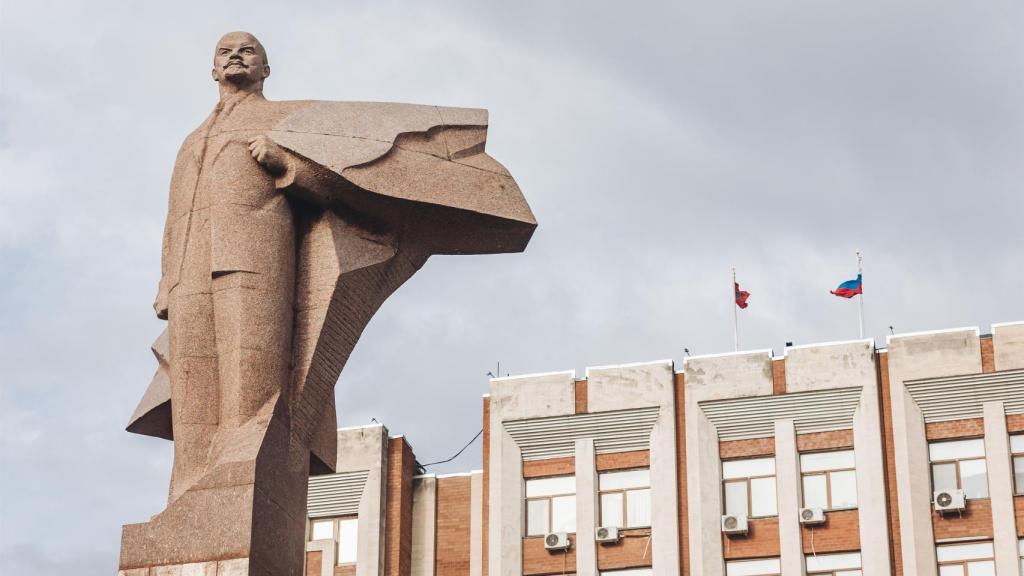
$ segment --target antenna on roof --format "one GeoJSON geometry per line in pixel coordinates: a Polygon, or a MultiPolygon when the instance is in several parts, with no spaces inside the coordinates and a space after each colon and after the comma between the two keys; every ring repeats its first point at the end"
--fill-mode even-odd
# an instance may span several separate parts
{"type": "Polygon", "coordinates": [[[496,369],[494,372],[488,371],[487,374],[490,378],[499,378],[501,377],[500,366],[500,361],[498,361],[496,365],[496,369]]]}

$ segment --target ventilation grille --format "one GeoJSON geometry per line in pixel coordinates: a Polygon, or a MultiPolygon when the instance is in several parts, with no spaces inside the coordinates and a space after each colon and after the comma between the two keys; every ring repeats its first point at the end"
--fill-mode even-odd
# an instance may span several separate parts
{"type": "Polygon", "coordinates": [[[793,419],[797,433],[812,433],[852,428],[852,421],[861,393],[861,386],[774,396],[760,396],[706,401],[698,403],[704,413],[715,426],[720,440],[741,440],[774,436],[774,422],[778,420],[793,419]]]}
{"type": "Polygon", "coordinates": [[[368,475],[368,471],[359,471],[317,476],[309,478],[307,504],[309,518],[358,514],[359,505],[368,475]]]}
{"type": "Polygon", "coordinates": [[[599,454],[649,449],[650,433],[658,417],[659,406],[625,410],[510,421],[503,422],[504,426],[520,448],[524,460],[535,460],[573,456],[575,452],[575,440],[585,438],[594,438],[595,452],[599,454]]]}
{"type": "Polygon", "coordinates": [[[1024,369],[989,373],[906,381],[905,387],[922,412],[926,423],[939,422],[983,417],[983,403],[991,401],[1003,401],[1005,412],[1009,414],[1024,414],[1024,369]]]}

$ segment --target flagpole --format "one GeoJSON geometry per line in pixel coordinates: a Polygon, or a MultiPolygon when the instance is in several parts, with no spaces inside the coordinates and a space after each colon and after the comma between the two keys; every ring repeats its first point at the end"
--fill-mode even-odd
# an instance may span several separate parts
{"type": "Polygon", "coordinates": [[[736,275],[735,266],[732,269],[732,299],[731,299],[734,318],[734,351],[738,352],[739,348],[738,329],[738,314],[736,300],[736,275]]]}
{"type": "Polygon", "coordinates": [[[861,280],[861,291],[859,295],[859,321],[860,339],[864,339],[864,320],[863,285],[862,272],[863,274],[862,257],[861,252],[857,250],[856,254],[858,262],[858,275],[861,280]]]}

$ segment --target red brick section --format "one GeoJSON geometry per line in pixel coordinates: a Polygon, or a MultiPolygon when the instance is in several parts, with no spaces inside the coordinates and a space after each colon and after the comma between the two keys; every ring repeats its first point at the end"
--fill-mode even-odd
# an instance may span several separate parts
{"type": "Polygon", "coordinates": [[[489,458],[490,436],[490,421],[489,417],[490,407],[490,396],[482,398],[482,425],[483,429],[482,448],[482,520],[482,574],[487,576],[489,561],[489,458]]]}
{"type": "Polygon", "coordinates": [[[786,381],[785,358],[771,360],[772,362],[773,395],[782,395],[786,393],[786,381]]]}
{"type": "Polygon", "coordinates": [[[762,456],[770,456],[774,454],[775,445],[773,436],[759,439],[739,440],[723,441],[719,443],[720,458],[724,460],[762,456]]]}
{"type": "Polygon", "coordinates": [[[950,439],[967,438],[976,438],[984,436],[984,422],[983,418],[970,419],[931,423],[926,424],[926,436],[929,441],[950,439]]]}
{"type": "Polygon", "coordinates": [[[1024,414],[1014,414],[1006,416],[1006,421],[1008,433],[1014,434],[1012,433],[1024,432],[1024,414]]]}
{"type": "Polygon", "coordinates": [[[826,515],[827,519],[826,524],[818,526],[801,526],[803,550],[805,554],[859,551],[861,547],[859,528],[859,510],[844,510],[827,512],[826,515]]]}
{"type": "Polygon", "coordinates": [[[1018,538],[1024,538],[1024,496],[1018,496],[1014,498],[1015,515],[1017,531],[1018,538]]]}
{"type": "Polygon", "coordinates": [[[306,576],[320,576],[322,568],[322,557],[323,553],[320,551],[311,551],[306,553],[306,576]]]}
{"type": "Polygon", "coordinates": [[[687,473],[685,458],[686,439],[685,426],[685,378],[683,373],[675,373],[675,396],[674,400],[675,408],[677,467],[678,490],[677,499],[679,507],[678,520],[679,525],[680,561],[683,576],[689,576],[688,512],[687,473]]]}
{"type": "MultiPolygon", "coordinates": [[[[532,537],[523,539],[522,544],[523,576],[559,574],[574,574],[576,570],[576,559],[575,546],[566,551],[549,551],[545,549],[543,537],[532,537]]],[[[569,537],[575,541],[576,535],[574,534],[569,537]]]]}
{"type": "Polygon", "coordinates": [[[932,519],[935,541],[947,539],[970,537],[986,537],[991,538],[993,534],[993,525],[991,511],[991,504],[989,499],[972,499],[967,502],[966,510],[962,514],[956,513],[942,515],[932,511],[932,519]]]}
{"type": "Polygon", "coordinates": [[[780,541],[778,521],[777,517],[750,519],[748,525],[749,529],[748,536],[730,536],[722,535],[723,545],[723,554],[725,559],[754,558],[780,556],[780,541]]]}
{"type": "MultiPolygon", "coordinates": [[[[640,530],[626,530],[620,531],[621,538],[619,542],[611,544],[598,544],[597,552],[598,570],[603,571],[631,568],[648,567],[652,565],[652,548],[649,528],[640,530]]],[[[574,568],[569,571],[574,573],[574,568]]]]}
{"type": "Polygon", "coordinates": [[[471,495],[471,476],[458,476],[437,479],[437,511],[435,539],[435,574],[446,576],[468,576],[470,568],[470,551],[471,495]]]}
{"type": "Polygon", "coordinates": [[[853,433],[852,429],[843,430],[802,434],[797,434],[797,449],[799,453],[807,452],[844,449],[853,447],[853,433]]]}
{"type": "Polygon", "coordinates": [[[648,450],[605,454],[596,455],[596,470],[600,472],[650,467],[650,454],[648,450]]]}
{"type": "Polygon", "coordinates": [[[587,413],[588,403],[588,389],[586,380],[576,380],[574,389],[575,397],[575,414],[582,414],[587,413]]]}
{"type": "Polygon", "coordinates": [[[982,373],[995,372],[994,355],[994,348],[991,334],[980,337],[980,344],[982,364],[982,373]]]}
{"type": "Polygon", "coordinates": [[[411,570],[412,502],[412,479],[416,471],[415,457],[408,443],[401,437],[388,439],[388,464],[386,488],[385,543],[385,576],[407,576],[411,570]]]}
{"type": "Polygon", "coordinates": [[[885,484],[887,488],[887,507],[890,524],[890,555],[892,567],[895,576],[903,576],[900,533],[900,524],[896,486],[895,461],[893,445],[892,402],[891,404],[887,353],[878,353],[876,365],[878,373],[881,415],[883,430],[883,449],[885,461],[885,484]]]}
{"type": "Polygon", "coordinates": [[[357,570],[357,564],[346,564],[348,565],[336,566],[334,570],[334,576],[356,576],[357,570]]]}
{"type": "Polygon", "coordinates": [[[523,479],[565,475],[571,475],[575,473],[574,457],[563,457],[532,461],[524,461],[522,464],[523,479]]]}

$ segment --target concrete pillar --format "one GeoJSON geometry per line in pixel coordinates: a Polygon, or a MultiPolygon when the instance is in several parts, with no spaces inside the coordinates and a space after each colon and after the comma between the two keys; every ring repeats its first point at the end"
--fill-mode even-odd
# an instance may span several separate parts
{"type": "Polygon", "coordinates": [[[775,422],[775,456],[781,567],[783,576],[804,576],[805,572],[799,518],[799,511],[801,499],[800,490],[800,466],[796,440],[796,433],[793,420],[780,420],[775,422]]]}
{"type": "Polygon", "coordinates": [[[882,433],[877,386],[865,386],[853,420],[854,447],[856,468],[862,567],[863,573],[881,576],[891,573],[889,542],[889,526],[886,505],[886,492],[882,433]]]}
{"type": "Polygon", "coordinates": [[[482,471],[477,470],[472,472],[471,479],[471,499],[470,538],[470,569],[469,576],[482,576],[483,540],[483,478],[482,471]]]}
{"type": "MultiPolygon", "coordinates": [[[[652,502],[651,520],[652,526],[651,547],[653,576],[678,576],[681,572],[680,560],[679,513],[674,398],[673,390],[669,387],[667,394],[663,397],[659,411],[659,417],[651,433],[650,450],[650,467],[652,502]]],[[[717,435],[712,444],[717,451],[717,435]]]]}
{"type": "Polygon", "coordinates": [[[597,576],[597,545],[594,537],[598,519],[598,482],[593,439],[576,439],[575,444],[576,507],[576,521],[577,525],[575,545],[576,553],[576,576],[597,576]]]}
{"type": "Polygon", "coordinates": [[[1011,322],[992,325],[992,332],[994,352],[994,366],[996,371],[1000,371],[1024,368],[1024,322],[1011,322]]]}
{"type": "Polygon", "coordinates": [[[720,524],[723,507],[721,500],[721,464],[717,431],[694,401],[686,404],[687,511],[691,574],[705,576],[724,576],[724,560],[720,524]]]}
{"type": "Polygon", "coordinates": [[[1012,471],[1004,406],[1000,400],[983,404],[986,461],[993,525],[996,572],[1001,576],[1021,576],[1019,568],[1019,557],[1015,519],[1012,471]]]}
{"type": "Polygon", "coordinates": [[[381,467],[369,470],[365,486],[358,510],[357,530],[358,534],[356,575],[361,576],[379,576],[383,574],[384,558],[383,534],[385,527],[384,521],[386,513],[386,457],[381,467]]]}
{"type": "Polygon", "coordinates": [[[491,433],[489,505],[490,517],[488,555],[489,576],[522,576],[523,503],[524,484],[522,474],[522,459],[521,450],[503,426],[496,413],[492,410],[490,426],[491,433]]]}
{"type": "Polygon", "coordinates": [[[437,491],[437,481],[435,475],[427,475],[414,478],[412,501],[411,569],[410,576],[433,576],[435,564],[436,495],[437,491]]]}

